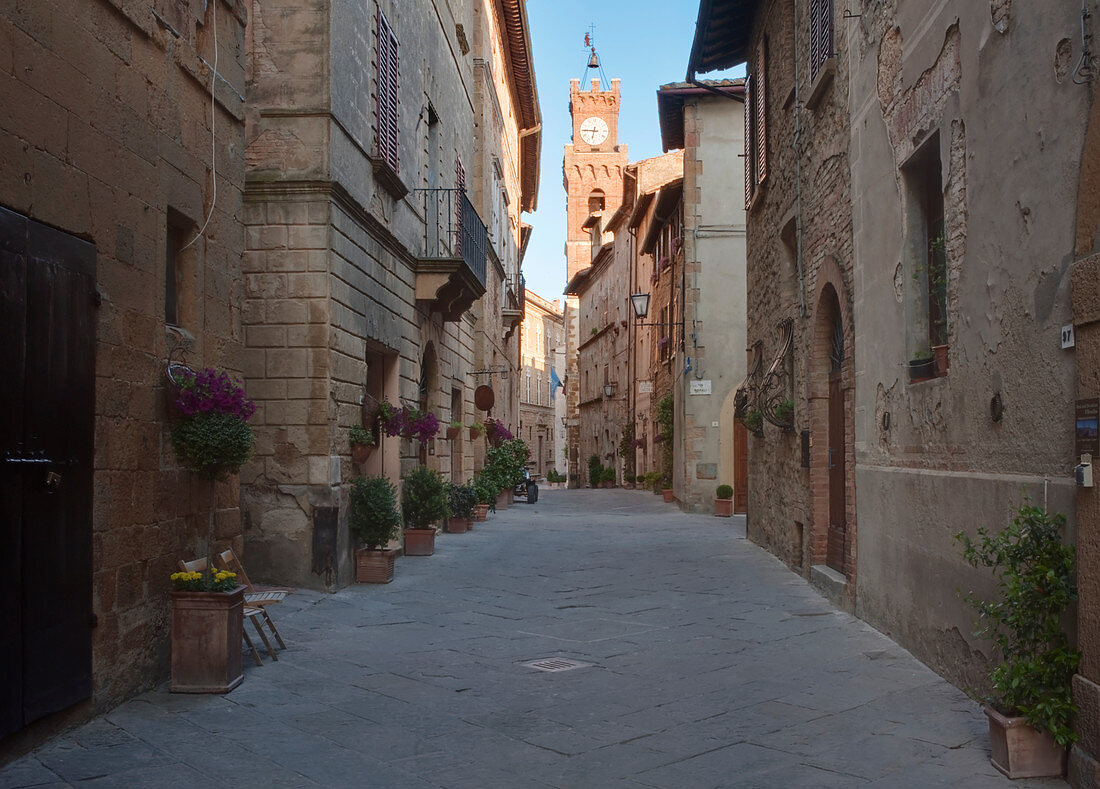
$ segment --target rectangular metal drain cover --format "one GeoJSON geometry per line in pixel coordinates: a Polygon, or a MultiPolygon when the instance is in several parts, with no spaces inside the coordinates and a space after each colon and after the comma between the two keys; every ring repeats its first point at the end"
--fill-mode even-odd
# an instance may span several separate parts
{"type": "Polygon", "coordinates": [[[527,667],[546,672],[563,672],[592,665],[592,664],[574,660],[561,658],[547,658],[528,662],[521,664],[527,667]]]}

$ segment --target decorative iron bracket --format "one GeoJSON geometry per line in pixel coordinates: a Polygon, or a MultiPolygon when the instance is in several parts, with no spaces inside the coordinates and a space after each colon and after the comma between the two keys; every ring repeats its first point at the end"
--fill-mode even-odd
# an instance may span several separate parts
{"type": "Polygon", "coordinates": [[[793,428],[793,409],[779,408],[785,400],[793,402],[792,346],[794,319],[789,317],[780,321],[776,327],[783,333],[779,348],[758,391],[758,406],[764,418],[770,423],[784,430],[793,428]]]}
{"type": "Polygon", "coordinates": [[[751,347],[753,355],[747,375],[735,391],[735,418],[751,431],[757,433],[761,432],[759,423],[754,425],[746,421],[746,416],[750,410],[757,408],[758,394],[762,379],[763,355],[763,341],[757,340],[751,347]]]}

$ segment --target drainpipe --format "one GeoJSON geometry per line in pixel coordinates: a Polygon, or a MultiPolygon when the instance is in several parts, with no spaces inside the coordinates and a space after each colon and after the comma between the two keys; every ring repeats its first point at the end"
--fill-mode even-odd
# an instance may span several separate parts
{"type": "MultiPolygon", "coordinates": [[[[801,163],[801,111],[798,48],[797,42],[793,54],[794,66],[794,87],[795,93],[794,102],[795,132],[793,146],[796,158],[796,261],[799,290],[799,317],[806,318],[806,305],[803,260],[802,196],[801,163]]],[[[794,0],[793,4],[794,14],[794,29],[797,33],[799,22],[798,10],[799,6],[798,0],[794,0]]]]}

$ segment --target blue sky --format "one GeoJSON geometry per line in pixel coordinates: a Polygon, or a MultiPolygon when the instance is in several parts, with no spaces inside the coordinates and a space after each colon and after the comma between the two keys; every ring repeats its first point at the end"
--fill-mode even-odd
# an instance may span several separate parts
{"type": "MultiPolygon", "coordinates": [[[[628,144],[631,162],[661,154],[655,92],[661,84],[684,81],[698,7],[697,0],[605,0],[596,3],[577,0],[529,0],[527,6],[543,125],[541,174],[537,212],[524,217],[534,228],[523,266],[528,288],[547,299],[560,298],[565,284],[565,200],[561,171],[564,146],[570,142],[571,126],[568,108],[570,79],[580,78],[585,86],[596,72],[587,70],[588,52],[583,42],[590,25],[595,25],[595,42],[607,79],[621,78],[620,142],[628,144]]],[[[717,78],[723,74],[706,74],[705,78],[717,78]]]]}

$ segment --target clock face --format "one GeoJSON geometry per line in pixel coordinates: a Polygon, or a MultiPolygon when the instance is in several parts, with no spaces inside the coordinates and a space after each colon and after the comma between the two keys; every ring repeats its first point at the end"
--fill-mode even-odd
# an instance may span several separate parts
{"type": "Polygon", "coordinates": [[[606,139],[609,131],[607,123],[602,119],[598,117],[589,117],[583,121],[580,127],[580,135],[583,141],[591,145],[598,145],[606,139]]]}

